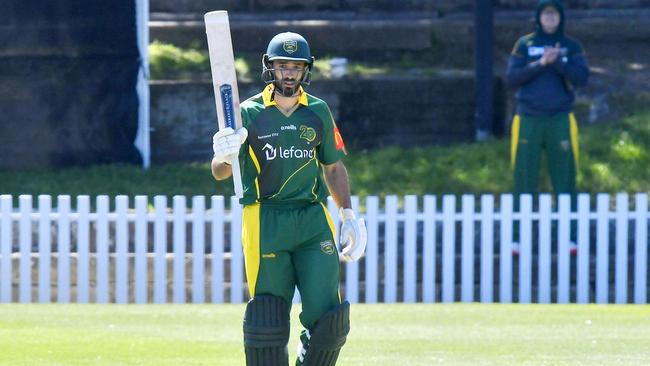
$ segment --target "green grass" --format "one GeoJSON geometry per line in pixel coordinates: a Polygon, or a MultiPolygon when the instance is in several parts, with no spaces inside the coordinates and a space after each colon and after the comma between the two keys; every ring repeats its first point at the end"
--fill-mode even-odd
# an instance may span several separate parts
{"type": "MultiPolygon", "coordinates": [[[[338,362],[338,366],[453,365],[641,365],[650,364],[650,308],[646,306],[453,304],[449,305],[352,305],[352,330],[338,362]]],[[[244,305],[0,305],[0,365],[156,365],[243,365],[241,322],[244,305]]],[[[300,324],[294,321],[288,353],[293,357],[300,324]]],[[[298,306],[294,306],[292,318],[297,319],[298,306]]]]}
{"type": "MultiPolygon", "coordinates": [[[[364,151],[349,147],[350,154],[344,160],[349,172],[353,193],[361,196],[394,194],[398,195],[417,194],[503,193],[512,190],[512,176],[509,157],[510,143],[508,137],[481,143],[469,143],[446,146],[427,146],[405,149],[393,147],[379,150],[364,151]]],[[[32,194],[69,195],[87,194],[93,197],[100,194],[115,195],[186,195],[232,195],[232,181],[214,182],[207,162],[203,163],[154,165],[149,171],[133,165],[110,165],[63,169],[8,171],[0,171],[0,194],[32,194]]],[[[581,156],[578,189],[583,192],[650,192],[650,108],[631,108],[629,114],[615,121],[581,128],[580,135],[581,156]]],[[[542,169],[541,190],[549,192],[551,188],[545,169],[542,169]]]]}
{"type": "MultiPolygon", "coordinates": [[[[149,46],[150,73],[153,80],[210,80],[210,67],[208,51],[204,46],[179,47],[175,45],[154,40],[149,46]]],[[[397,75],[412,74],[415,69],[418,74],[431,76],[438,74],[439,67],[432,67],[429,61],[407,54],[385,61],[377,60],[372,62],[349,60],[348,67],[348,75],[369,76],[386,74],[397,75]]],[[[238,79],[243,81],[258,80],[261,69],[260,59],[262,53],[238,53],[235,62],[238,79]]],[[[325,55],[317,58],[314,67],[313,80],[329,78],[330,67],[329,63],[333,56],[325,55]]]]}
{"type": "MultiPolygon", "coordinates": [[[[172,44],[164,43],[156,40],[149,45],[150,75],[153,80],[184,80],[188,79],[192,80],[197,79],[210,80],[210,63],[207,49],[197,48],[184,48],[178,47],[172,44]]],[[[240,57],[235,58],[235,66],[237,73],[241,80],[250,80],[249,63],[240,57]]]]}

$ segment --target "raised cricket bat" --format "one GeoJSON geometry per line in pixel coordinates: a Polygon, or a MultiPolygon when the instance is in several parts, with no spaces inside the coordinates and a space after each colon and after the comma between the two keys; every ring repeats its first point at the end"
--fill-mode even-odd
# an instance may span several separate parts
{"type": "MultiPolygon", "coordinates": [[[[219,130],[228,127],[236,130],[242,126],[238,89],[235,68],[229,20],[227,11],[213,11],[205,14],[204,18],[206,29],[207,39],[216,106],[218,126],[219,130]]],[[[243,191],[239,161],[235,155],[232,160],[232,172],[235,196],[239,198],[243,197],[243,191]]]]}

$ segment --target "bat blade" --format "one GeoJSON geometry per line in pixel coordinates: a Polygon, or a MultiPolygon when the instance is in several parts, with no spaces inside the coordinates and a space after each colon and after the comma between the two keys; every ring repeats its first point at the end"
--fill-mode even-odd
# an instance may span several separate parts
{"type": "MultiPolygon", "coordinates": [[[[236,130],[242,126],[239,97],[235,68],[229,20],[227,11],[215,11],[206,13],[204,17],[211,69],[213,87],[214,91],[218,125],[219,129],[229,127],[236,130]]],[[[243,195],[240,169],[238,160],[235,156],[232,160],[232,169],[235,195],[240,199],[243,195]]]]}

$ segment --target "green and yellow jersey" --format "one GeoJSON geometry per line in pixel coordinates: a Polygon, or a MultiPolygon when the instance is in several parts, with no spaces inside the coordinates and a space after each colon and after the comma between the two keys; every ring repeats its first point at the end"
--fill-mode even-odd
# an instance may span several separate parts
{"type": "Polygon", "coordinates": [[[329,194],[322,173],[321,164],[327,165],[335,163],[346,154],[343,140],[336,126],[329,108],[325,102],[307,93],[301,87],[298,107],[288,117],[281,112],[273,98],[274,86],[270,83],[262,92],[241,103],[242,125],[247,128],[249,133],[246,142],[242,145],[239,156],[245,196],[239,202],[245,205],[260,202],[296,202],[323,202],[329,194]]]}

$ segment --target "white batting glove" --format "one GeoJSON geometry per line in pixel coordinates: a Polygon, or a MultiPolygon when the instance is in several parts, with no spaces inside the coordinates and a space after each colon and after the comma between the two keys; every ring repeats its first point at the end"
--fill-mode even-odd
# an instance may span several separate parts
{"type": "Polygon", "coordinates": [[[342,222],[340,236],[340,243],[342,250],[340,257],[345,261],[358,261],[364,254],[367,242],[367,232],[364,218],[357,219],[353,210],[348,208],[339,208],[339,216],[342,222]]]}
{"type": "Polygon", "coordinates": [[[236,131],[229,127],[219,130],[213,137],[213,143],[214,159],[220,162],[230,164],[232,163],[232,159],[238,155],[241,143],[242,145],[248,136],[247,128],[242,127],[236,131]]]}

